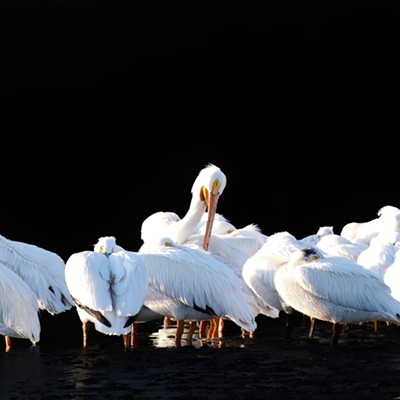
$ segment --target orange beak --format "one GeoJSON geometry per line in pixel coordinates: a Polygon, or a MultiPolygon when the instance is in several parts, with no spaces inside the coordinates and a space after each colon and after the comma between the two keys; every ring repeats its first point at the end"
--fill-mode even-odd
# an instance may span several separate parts
{"type": "Polygon", "coordinates": [[[211,236],[213,223],[215,218],[217,207],[218,202],[220,195],[219,189],[220,187],[220,181],[216,180],[213,185],[212,192],[208,192],[207,188],[203,188],[203,194],[204,198],[208,211],[208,218],[207,220],[203,243],[203,248],[208,251],[209,241],[211,236]]]}

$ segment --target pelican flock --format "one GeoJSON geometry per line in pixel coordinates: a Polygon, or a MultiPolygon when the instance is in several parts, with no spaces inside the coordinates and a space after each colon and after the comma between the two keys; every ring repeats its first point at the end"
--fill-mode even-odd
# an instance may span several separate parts
{"type": "Polygon", "coordinates": [[[391,205],[382,206],[370,221],[349,221],[337,235],[333,226],[321,226],[317,232],[298,239],[288,231],[264,233],[254,221],[243,227],[238,227],[217,210],[227,183],[226,174],[217,166],[210,163],[200,170],[192,185],[189,206],[182,218],[173,211],[156,211],[143,220],[139,233],[142,243],[138,249],[122,248],[114,235],[98,236],[92,249],[74,252],[64,261],[58,254],[30,243],[24,243],[0,236],[0,334],[5,337],[5,350],[10,351],[13,347],[12,338],[25,339],[34,346],[40,344],[42,311],[53,315],[75,311],[81,322],[83,349],[90,345],[90,327],[105,335],[122,337],[124,349],[134,348],[139,326],[158,319],[166,324],[175,323],[174,346],[181,347],[185,323],[189,326],[186,342],[190,346],[197,329],[199,341],[211,342],[224,336],[224,322],[229,321],[241,332],[241,338],[256,338],[259,317],[275,319],[286,315],[287,338],[292,330],[291,316],[297,314],[310,317],[311,325],[308,337],[313,338],[315,320],[332,322],[331,345],[338,345],[343,326],[371,322],[382,321],[400,326],[400,209],[391,205]]]}

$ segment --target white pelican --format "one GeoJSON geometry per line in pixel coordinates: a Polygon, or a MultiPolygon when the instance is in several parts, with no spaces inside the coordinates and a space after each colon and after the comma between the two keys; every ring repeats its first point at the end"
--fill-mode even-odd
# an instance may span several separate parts
{"type": "MultiPolygon", "coordinates": [[[[279,318],[279,310],[272,306],[264,302],[260,302],[256,295],[251,289],[243,278],[242,271],[243,267],[249,256],[259,250],[266,239],[266,235],[262,234],[258,227],[254,223],[243,228],[237,229],[230,233],[220,234],[212,234],[209,241],[208,252],[215,258],[229,267],[242,282],[242,290],[245,295],[246,300],[255,318],[259,313],[272,318],[279,318]]],[[[217,333],[222,337],[223,331],[224,319],[212,323],[207,337],[214,339],[217,333]]],[[[194,234],[189,237],[184,245],[195,248],[200,248],[202,241],[202,234],[194,234]]],[[[242,330],[242,337],[252,336],[254,332],[248,332],[242,330]]],[[[201,336],[205,336],[205,327],[201,325],[201,336]]]]}
{"type": "MultiPolygon", "coordinates": [[[[212,318],[228,318],[243,329],[253,331],[258,327],[242,292],[242,282],[235,274],[231,268],[220,262],[203,249],[192,248],[184,245],[179,246],[169,238],[161,238],[159,244],[147,245],[138,252],[148,270],[149,282],[148,293],[144,303],[145,308],[143,312],[147,314],[150,309],[156,318],[159,315],[164,315],[177,322],[177,330],[175,341],[177,347],[181,347],[181,339],[184,327],[184,320],[208,320],[212,318]]],[[[141,312],[136,320],[141,321],[142,317],[141,312]]]]}
{"type": "Polygon", "coordinates": [[[126,251],[116,244],[116,239],[112,236],[100,237],[93,251],[84,251],[72,254],[66,262],[65,273],[66,281],[80,319],[82,323],[83,337],[83,347],[86,348],[89,324],[93,323],[97,331],[109,335],[123,335],[125,348],[127,348],[131,326],[143,305],[147,291],[148,279],[147,270],[141,258],[135,253],[126,251]]]}
{"type": "Polygon", "coordinates": [[[315,248],[306,248],[294,252],[288,263],[282,268],[278,269],[275,275],[275,285],[280,295],[286,303],[294,309],[308,316],[312,319],[317,319],[333,323],[333,333],[331,339],[331,345],[337,345],[343,324],[378,320],[400,323],[400,303],[391,294],[390,288],[379,278],[375,274],[353,261],[345,258],[332,256],[324,257],[321,251],[315,248]]]}
{"type": "Polygon", "coordinates": [[[382,231],[400,232],[400,209],[396,207],[388,205],[381,208],[377,213],[378,217],[369,221],[363,222],[351,222],[347,224],[342,228],[341,235],[342,236],[354,242],[369,244],[372,238],[376,236],[382,231]]]}
{"type": "MultiPolygon", "coordinates": [[[[192,233],[196,230],[198,226],[205,225],[204,232],[202,239],[202,248],[208,249],[209,240],[213,227],[218,201],[226,186],[226,177],[219,167],[212,164],[207,164],[199,173],[192,186],[191,192],[192,196],[189,208],[182,220],[175,212],[156,212],[145,219],[142,224],[141,231],[141,236],[143,243],[140,251],[146,251],[146,247],[152,248],[159,245],[163,238],[169,238],[173,242],[179,245],[184,244],[192,233]],[[202,219],[206,212],[207,210],[207,219],[202,219]]],[[[134,335],[137,327],[134,324],[132,334],[134,335]]],[[[218,219],[223,222],[224,218],[222,217],[218,219]]],[[[191,328],[194,329],[194,321],[191,328]]]]}
{"type": "Polygon", "coordinates": [[[384,269],[383,274],[383,281],[390,287],[392,295],[396,300],[400,301],[400,252],[396,246],[397,252],[396,250],[394,254],[393,261],[384,269]]]}
{"type": "Polygon", "coordinates": [[[282,231],[269,236],[262,247],[253,255],[247,259],[242,268],[242,275],[244,280],[249,287],[256,295],[259,303],[265,307],[268,306],[280,311],[285,312],[287,316],[286,327],[286,337],[290,336],[292,327],[291,318],[293,310],[284,303],[275,287],[274,278],[276,271],[288,262],[294,251],[302,248],[299,242],[293,235],[286,231],[282,231]]]}
{"type": "Polygon", "coordinates": [[[0,263],[0,334],[5,336],[6,351],[11,350],[11,337],[30,340],[34,346],[39,342],[40,338],[41,327],[39,317],[39,308],[36,295],[25,281],[7,267],[0,263]]]}
{"type": "Polygon", "coordinates": [[[333,228],[333,226],[322,226],[321,228],[320,226],[316,234],[312,234],[304,237],[301,239],[299,239],[299,243],[304,247],[311,246],[315,246],[323,236],[330,235],[334,233],[333,228]]]}
{"type": "Polygon", "coordinates": [[[37,303],[40,310],[44,310],[53,315],[58,314],[71,309],[74,305],[65,281],[65,277],[64,273],[65,265],[64,261],[55,253],[32,244],[25,243],[8,239],[0,235],[0,262],[11,270],[29,285],[32,290],[35,294],[37,303]]]}
{"type": "Polygon", "coordinates": [[[394,261],[398,248],[398,244],[400,240],[400,233],[396,232],[383,232],[371,239],[369,246],[358,255],[357,263],[377,274],[382,280],[386,270],[394,261]]]}
{"type": "Polygon", "coordinates": [[[337,256],[342,257],[356,261],[360,253],[366,249],[368,245],[364,243],[353,242],[343,236],[331,233],[333,234],[322,236],[315,246],[319,249],[325,254],[331,256],[337,256]]]}
{"type": "Polygon", "coordinates": [[[204,247],[208,248],[208,241],[213,227],[218,201],[226,186],[226,177],[219,167],[209,164],[200,171],[193,184],[191,191],[192,195],[189,208],[182,220],[174,212],[157,212],[151,215],[142,223],[141,232],[141,237],[144,244],[159,243],[160,239],[164,237],[170,238],[174,242],[179,245],[183,244],[194,231],[200,223],[205,212],[208,210],[208,216],[204,236],[204,247]]]}

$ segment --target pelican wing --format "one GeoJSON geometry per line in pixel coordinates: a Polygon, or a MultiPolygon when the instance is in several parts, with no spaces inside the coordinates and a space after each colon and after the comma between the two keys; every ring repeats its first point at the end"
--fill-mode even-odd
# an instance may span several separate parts
{"type": "Polygon", "coordinates": [[[305,264],[301,265],[296,268],[295,276],[298,282],[306,291],[315,296],[320,297],[332,303],[345,307],[363,310],[373,310],[380,311],[386,308],[386,301],[391,298],[390,289],[383,281],[374,274],[351,260],[340,257],[326,257],[310,264],[305,264]]]}
{"type": "Polygon", "coordinates": [[[70,296],[65,280],[64,270],[65,266],[64,261],[57,254],[34,245],[10,240],[0,235],[0,262],[18,274],[32,289],[36,295],[38,303],[40,308],[46,310],[52,314],[60,313],[69,309],[73,306],[73,302],[70,296]]]}
{"type": "Polygon", "coordinates": [[[173,298],[190,307],[222,317],[227,316],[240,326],[246,326],[246,329],[255,329],[256,324],[245,300],[242,290],[242,282],[229,267],[221,263],[205,251],[191,248],[185,246],[171,247],[160,246],[156,252],[138,253],[143,259],[149,272],[149,285],[155,288],[169,297],[173,298]]]}
{"type": "Polygon", "coordinates": [[[147,269],[141,258],[137,255],[133,253],[124,251],[119,251],[109,256],[110,267],[112,272],[112,286],[111,286],[114,308],[117,315],[133,316],[137,314],[143,305],[147,293],[148,281],[147,269]]]}
{"type": "Polygon", "coordinates": [[[72,297],[78,301],[82,305],[91,309],[101,311],[111,311],[113,306],[110,288],[112,276],[108,258],[104,255],[93,251],[82,251],[84,252],[75,253],[70,256],[66,263],[65,272],[65,277],[68,288],[72,297]]]}
{"type": "Polygon", "coordinates": [[[268,256],[264,254],[257,256],[257,254],[252,257],[244,264],[242,272],[243,278],[246,283],[257,296],[260,300],[262,304],[277,308],[278,310],[282,309],[280,297],[275,287],[274,277],[276,270],[287,263],[286,257],[281,257],[272,255],[268,256]]]}
{"type": "Polygon", "coordinates": [[[0,263],[0,334],[21,338],[28,339],[33,343],[37,343],[40,338],[40,332],[41,330],[39,316],[39,310],[35,294],[27,284],[16,274],[7,267],[0,263]]]}

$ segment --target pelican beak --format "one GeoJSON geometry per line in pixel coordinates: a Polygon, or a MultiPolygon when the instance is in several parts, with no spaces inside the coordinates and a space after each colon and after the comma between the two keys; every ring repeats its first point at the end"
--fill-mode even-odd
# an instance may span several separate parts
{"type": "Polygon", "coordinates": [[[218,179],[214,182],[211,193],[203,187],[203,193],[208,212],[208,218],[207,220],[203,243],[203,249],[208,250],[209,241],[211,236],[212,228],[215,217],[218,202],[220,195],[219,189],[220,187],[220,182],[218,179]]]}

